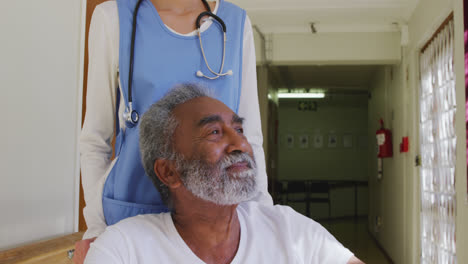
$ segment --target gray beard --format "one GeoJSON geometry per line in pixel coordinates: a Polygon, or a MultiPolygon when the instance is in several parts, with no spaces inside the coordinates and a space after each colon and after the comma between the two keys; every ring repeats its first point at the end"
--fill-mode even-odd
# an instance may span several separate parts
{"type": "Polygon", "coordinates": [[[182,157],[178,155],[176,158],[176,163],[177,169],[180,173],[182,182],[187,189],[193,194],[199,198],[220,205],[234,205],[251,199],[257,194],[256,169],[256,164],[253,158],[246,152],[227,155],[215,164],[210,164],[201,159],[190,160],[186,160],[182,157]],[[239,162],[247,162],[250,169],[235,173],[231,173],[226,170],[228,167],[239,162]]]}

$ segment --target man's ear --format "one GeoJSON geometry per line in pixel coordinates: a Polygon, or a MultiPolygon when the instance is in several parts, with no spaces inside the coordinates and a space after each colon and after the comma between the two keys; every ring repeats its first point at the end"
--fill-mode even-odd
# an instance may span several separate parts
{"type": "Polygon", "coordinates": [[[164,184],[170,188],[178,188],[182,183],[179,174],[176,169],[173,161],[171,161],[163,159],[159,159],[155,161],[153,169],[157,176],[163,184],[164,184]]]}

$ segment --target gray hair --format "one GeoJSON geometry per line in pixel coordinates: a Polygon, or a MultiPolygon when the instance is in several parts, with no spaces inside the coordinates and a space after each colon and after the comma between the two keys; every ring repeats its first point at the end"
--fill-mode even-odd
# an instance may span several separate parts
{"type": "Polygon", "coordinates": [[[170,195],[168,187],[160,181],[154,170],[154,164],[157,159],[175,160],[177,155],[174,149],[173,140],[173,136],[178,123],[172,113],[173,109],[179,105],[196,98],[203,97],[213,97],[211,92],[205,88],[197,84],[180,84],[171,89],[162,99],[152,105],[146,113],[142,117],[140,125],[140,137],[139,144],[143,166],[147,175],[148,175],[159,192],[162,200],[168,207],[171,207],[170,195]]]}

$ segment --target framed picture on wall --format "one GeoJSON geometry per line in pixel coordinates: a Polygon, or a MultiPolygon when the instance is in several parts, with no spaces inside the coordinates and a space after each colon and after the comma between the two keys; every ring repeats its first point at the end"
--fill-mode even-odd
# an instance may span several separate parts
{"type": "Polygon", "coordinates": [[[322,148],[323,146],[323,135],[321,134],[316,134],[315,136],[314,134],[313,144],[314,148],[322,148]]]}

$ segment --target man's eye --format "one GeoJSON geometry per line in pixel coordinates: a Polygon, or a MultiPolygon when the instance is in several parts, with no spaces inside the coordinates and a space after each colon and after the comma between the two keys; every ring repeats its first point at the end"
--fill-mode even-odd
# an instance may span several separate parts
{"type": "Polygon", "coordinates": [[[219,134],[220,131],[218,130],[212,130],[210,134],[219,134]]]}
{"type": "Polygon", "coordinates": [[[236,131],[241,134],[245,133],[244,132],[243,128],[237,128],[236,131]]]}

